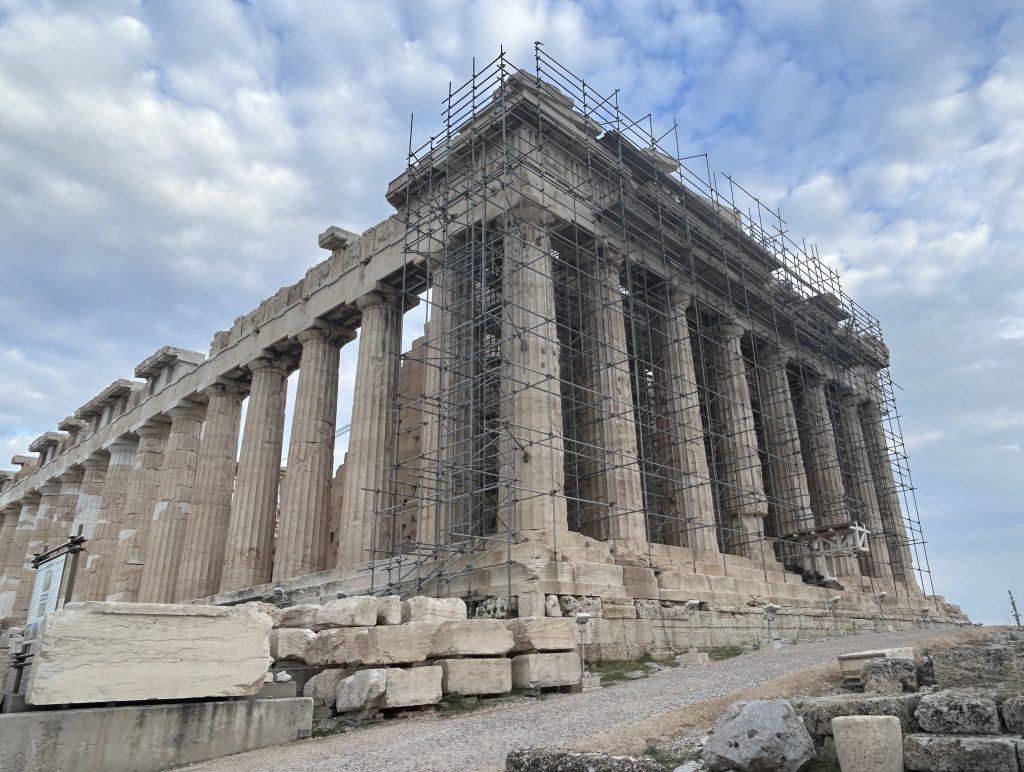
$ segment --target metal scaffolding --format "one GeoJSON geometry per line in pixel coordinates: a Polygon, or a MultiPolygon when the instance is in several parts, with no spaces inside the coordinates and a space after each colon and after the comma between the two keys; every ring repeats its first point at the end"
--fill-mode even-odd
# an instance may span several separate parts
{"type": "Polygon", "coordinates": [[[388,487],[378,494],[372,570],[375,591],[427,587],[441,595],[455,577],[511,565],[512,546],[523,539],[524,512],[564,510],[570,529],[614,545],[640,523],[647,543],[689,548],[691,571],[702,571],[700,544],[714,543],[723,555],[719,573],[730,574],[725,553],[780,562],[792,581],[828,584],[838,571],[908,590],[932,585],[880,324],[841,290],[838,274],[790,234],[785,220],[729,176],[712,173],[706,154],[682,157],[675,125],[657,135],[651,114],[634,121],[620,110],[618,91],[603,96],[536,46],[532,70],[516,69],[503,52],[448,92],[439,133],[417,148],[410,143],[407,170],[388,193],[406,227],[403,291],[428,303],[426,333],[403,358],[388,487]],[[522,424],[523,401],[545,410],[545,400],[557,400],[549,428],[522,424]],[[546,313],[521,299],[541,285],[554,288],[546,313]],[[709,491],[714,522],[693,515],[696,491],[709,491]],[[700,427],[680,417],[679,397],[692,398],[700,427]],[[692,363],[678,362],[679,341],[688,337],[692,363]],[[563,457],[562,469],[523,469],[563,457]],[[681,371],[695,374],[687,394],[680,394],[681,371]],[[640,497],[620,496],[638,480],[640,497]],[[536,480],[561,480],[557,491],[536,480]],[[799,445],[799,456],[778,450],[799,445]]]}

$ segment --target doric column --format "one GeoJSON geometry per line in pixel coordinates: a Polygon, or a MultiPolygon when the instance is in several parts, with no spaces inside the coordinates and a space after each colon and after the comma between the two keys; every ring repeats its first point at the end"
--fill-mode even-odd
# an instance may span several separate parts
{"type": "MultiPolygon", "coordinates": [[[[597,461],[601,465],[598,477],[601,489],[596,498],[604,505],[603,512],[597,513],[595,537],[641,542],[647,541],[642,482],[639,463],[637,435],[622,296],[620,289],[620,273],[623,261],[622,256],[604,247],[592,266],[593,276],[589,301],[592,311],[584,315],[591,321],[588,332],[591,336],[594,398],[597,435],[595,449],[603,456],[597,461]]],[[[547,347],[557,347],[557,339],[552,338],[547,347]]]]}
{"type": "Polygon", "coordinates": [[[275,581],[325,570],[327,566],[330,519],[330,507],[337,414],[340,346],[354,339],[355,333],[323,325],[304,330],[296,336],[302,347],[286,474],[281,501],[281,513],[274,559],[273,577],[275,581]]]}
{"type": "Polygon", "coordinates": [[[140,586],[140,602],[170,603],[179,600],[177,580],[182,557],[186,524],[190,512],[204,411],[204,406],[186,400],[166,411],[172,420],[159,480],[159,491],[146,544],[146,561],[140,586]]]}
{"type": "Polygon", "coordinates": [[[19,501],[0,511],[0,619],[10,617],[14,606],[23,563],[23,557],[16,554],[15,547],[15,537],[23,503],[19,501]]]}
{"type": "Polygon", "coordinates": [[[217,383],[204,390],[207,402],[204,426],[199,446],[192,506],[186,525],[179,581],[178,598],[185,600],[203,598],[217,593],[220,585],[235,476],[242,403],[245,392],[235,384],[217,383]]]}
{"type": "Polygon", "coordinates": [[[169,423],[161,421],[150,421],[133,430],[140,439],[126,488],[123,525],[118,534],[118,542],[115,554],[109,601],[136,602],[139,598],[139,592],[146,555],[146,547],[155,504],[157,500],[161,470],[170,427],[169,423]]]}
{"type": "Polygon", "coordinates": [[[686,312],[691,303],[691,295],[680,290],[672,290],[665,321],[664,370],[656,370],[655,378],[664,378],[664,382],[655,384],[662,410],[658,419],[667,440],[666,459],[669,468],[666,495],[669,519],[665,522],[664,533],[666,543],[689,547],[704,552],[718,553],[712,482],[706,453],[693,354],[686,312]]]}
{"type": "Polygon", "coordinates": [[[220,591],[225,592],[269,582],[271,577],[274,525],[277,513],[287,386],[287,365],[278,358],[268,353],[248,364],[252,377],[230,516],[220,591]]]}
{"type": "MultiPolygon", "coordinates": [[[[107,471],[109,456],[104,450],[91,455],[81,463],[83,474],[72,524],[72,533],[77,533],[80,525],[82,529],[82,535],[90,541],[93,537],[99,512],[100,499],[107,471]]],[[[83,571],[79,562],[79,570],[83,571]]]]}
{"type": "Polygon", "coordinates": [[[503,428],[500,444],[502,468],[499,473],[503,488],[499,493],[499,522],[516,531],[566,532],[568,528],[566,501],[564,495],[564,453],[562,409],[560,389],[560,356],[557,332],[551,247],[550,240],[542,224],[524,220],[514,220],[505,225],[503,259],[503,298],[501,403],[503,428]]]}
{"type": "Polygon", "coordinates": [[[18,580],[11,611],[11,617],[20,621],[24,620],[29,612],[29,604],[32,599],[32,589],[35,573],[32,567],[32,554],[28,548],[35,532],[36,522],[42,496],[38,491],[33,491],[22,500],[22,513],[18,515],[16,528],[14,532],[14,542],[11,546],[11,555],[14,560],[20,559],[17,576],[18,580]]]}
{"type": "Polygon", "coordinates": [[[79,577],[76,583],[76,598],[85,601],[104,601],[111,590],[115,557],[119,539],[119,533],[124,522],[127,489],[138,444],[137,440],[124,437],[108,445],[109,459],[99,501],[96,523],[91,540],[85,545],[84,564],[80,563],[79,577]]]}
{"type": "Polygon", "coordinates": [[[767,514],[767,506],[745,362],[741,347],[741,339],[745,331],[741,325],[726,321],[715,325],[712,330],[716,338],[707,348],[707,364],[712,393],[710,405],[715,433],[712,437],[712,445],[720,479],[720,504],[726,530],[724,538],[727,552],[759,560],[764,556],[759,541],[763,532],[763,519],[767,514]]]}
{"type": "Polygon", "coordinates": [[[72,525],[75,518],[84,475],[84,468],[72,467],[57,477],[61,485],[59,494],[51,516],[55,530],[54,535],[57,540],[51,547],[64,542],[67,536],[71,534],[72,525]]]}
{"type": "MultiPolygon", "coordinates": [[[[768,345],[758,352],[757,384],[763,418],[762,423],[766,446],[769,496],[778,516],[780,537],[813,528],[815,524],[808,481],[805,468],[792,392],[787,372],[787,365],[792,355],[788,349],[768,345]]],[[[794,545],[785,544],[785,548],[797,556],[803,551],[794,545]]]]}
{"type": "Polygon", "coordinates": [[[402,313],[397,297],[385,292],[371,292],[359,299],[356,304],[362,313],[349,444],[346,460],[341,526],[338,549],[338,567],[349,566],[372,559],[373,520],[375,513],[389,511],[386,473],[393,432],[395,394],[397,389],[402,313]]]}
{"type": "Polygon", "coordinates": [[[846,464],[847,492],[851,506],[856,509],[856,518],[870,531],[868,571],[869,575],[890,585],[893,580],[879,504],[875,488],[868,451],[863,433],[859,412],[860,395],[848,393],[841,396],[839,406],[840,428],[843,439],[843,454],[846,464]]]}
{"type": "Polygon", "coordinates": [[[441,430],[446,416],[442,416],[447,381],[445,364],[449,361],[449,354],[444,349],[446,339],[450,334],[450,272],[435,264],[433,268],[430,318],[425,328],[424,361],[424,383],[421,407],[420,467],[418,471],[418,509],[415,533],[410,536],[421,543],[435,543],[439,534],[447,527],[443,519],[443,508],[439,506],[439,489],[442,482],[442,465],[445,455],[446,433],[441,430]]]}
{"type": "Polygon", "coordinates": [[[895,481],[883,424],[883,412],[877,398],[869,398],[862,403],[860,415],[863,433],[888,549],[890,566],[895,580],[903,582],[912,589],[920,590],[914,572],[909,540],[901,510],[899,492],[895,481]]]}
{"type": "MultiPolygon", "coordinates": [[[[810,487],[811,500],[818,526],[837,526],[846,525],[850,519],[845,500],[846,493],[837,449],[836,436],[828,408],[827,381],[823,376],[806,375],[803,381],[802,397],[803,415],[801,438],[804,461],[810,487]]],[[[859,568],[856,560],[848,555],[834,559],[837,576],[859,576],[859,568]]]]}

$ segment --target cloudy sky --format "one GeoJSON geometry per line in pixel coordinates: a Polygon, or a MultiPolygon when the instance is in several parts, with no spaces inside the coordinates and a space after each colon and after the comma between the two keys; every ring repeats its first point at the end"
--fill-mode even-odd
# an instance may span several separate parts
{"type": "Polygon", "coordinates": [[[774,206],[842,272],[846,290],[881,320],[893,354],[893,372],[936,588],[983,622],[1006,622],[1010,586],[1024,599],[1024,470],[1024,263],[1018,250],[1024,233],[1024,7],[1014,0],[921,0],[666,2],[389,2],[232,2],[228,0],[0,2],[0,463],[164,344],[206,351],[212,334],[322,258],[315,236],[331,223],[358,232],[389,215],[384,186],[403,168],[411,112],[425,137],[435,125],[449,82],[468,78],[473,57],[490,60],[503,44],[514,60],[530,67],[534,40],[606,94],[617,88],[626,111],[666,127],[678,121],[682,154],[708,153],[714,168],[731,173],[774,206]]]}

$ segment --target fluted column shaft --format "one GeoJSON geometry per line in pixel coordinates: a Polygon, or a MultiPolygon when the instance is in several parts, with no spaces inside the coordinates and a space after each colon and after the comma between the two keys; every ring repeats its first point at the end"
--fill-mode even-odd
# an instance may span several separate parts
{"type": "Polygon", "coordinates": [[[205,421],[199,447],[192,507],[186,525],[179,581],[178,595],[183,601],[207,597],[219,592],[235,474],[241,416],[241,408],[244,392],[234,384],[214,384],[203,391],[207,401],[205,421]]]}
{"type": "Polygon", "coordinates": [[[14,606],[23,560],[15,554],[15,536],[22,509],[22,503],[19,501],[0,512],[0,620],[10,616],[14,606]]]}
{"type": "Polygon", "coordinates": [[[146,558],[146,550],[152,517],[159,491],[160,477],[170,426],[167,422],[149,422],[135,429],[139,442],[126,489],[123,526],[118,534],[118,545],[115,553],[111,591],[107,599],[111,601],[134,602],[139,600],[139,590],[146,558]]]}
{"type": "MultiPolygon", "coordinates": [[[[801,440],[812,503],[818,524],[822,526],[845,525],[850,518],[845,499],[846,493],[837,448],[836,435],[828,408],[827,383],[823,377],[806,377],[803,384],[802,399],[804,418],[801,440]]],[[[859,567],[855,558],[845,556],[834,559],[837,576],[859,576],[859,567]]]]}
{"type": "Polygon", "coordinates": [[[59,496],[56,501],[51,517],[53,521],[54,535],[59,541],[51,545],[51,547],[63,542],[71,532],[72,526],[76,513],[85,470],[73,468],[58,476],[61,486],[59,496]]]}
{"type": "Polygon", "coordinates": [[[720,478],[720,504],[726,531],[724,540],[727,552],[757,559],[763,557],[758,535],[763,533],[763,519],[767,514],[767,504],[745,363],[742,353],[741,339],[745,329],[736,323],[724,322],[712,328],[717,340],[707,347],[708,368],[713,394],[710,405],[716,433],[712,440],[720,478]]]}
{"type": "Polygon", "coordinates": [[[593,307],[591,333],[594,356],[592,361],[597,415],[598,453],[602,451],[601,490],[599,500],[607,507],[596,524],[601,537],[642,542],[647,540],[642,481],[639,464],[637,435],[622,296],[620,289],[621,256],[605,248],[593,266],[593,281],[589,300],[593,307]]]}
{"type": "Polygon", "coordinates": [[[893,581],[883,524],[868,452],[859,414],[860,396],[855,394],[845,394],[840,399],[839,413],[848,481],[847,492],[853,506],[857,511],[857,518],[870,531],[869,546],[868,574],[890,585],[893,581]]]}
{"type": "Polygon", "coordinates": [[[82,462],[83,474],[72,524],[72,532],[76,534],[80,525],[82,529],[82,535],[90,541],[93,537],[99,512],[100,501],[106,475],[109,458],[107,452],[102,452],[93,455],[82,462]]]}
{"type": "Polygon", "coordinates": [[[550,239],[541,223],[519,220],[506,225],[503,258],[503,292],[504,306],[502,337],[502,417],[504,428],[500,444],[503,467],[499,474],[507,484],[499,494],[499,526],[521,531],[538,530],[564,532],[568,531],[567,508],[564,493],[564,452],[562,406],[559,382],[560,366],[550,239]]]}
{"type": "Polygon", "coordinates": [[[264,355],[250,363],[252,378],[230,516],[220,591],[225,592],[265,583],[271,580],[274,528],[277,513],[287,386],[287,368],[278,358],[264,355]]]}
{"type": "Polygon", "coordinates": [[[340,346],[354,338],[354,334],[317,327],[300,332],[296,337],[302,346],[299,374],[291,431],[287,468],[281,502],[281,512],[272,576],[275,581],[325,570],[327,566],[330,525],[330,508],[338,398],[340,346]]]}
{"type": "Polygon", "coordinates": [[[805,468],[792,392],[787,372],[787,364],[790,358],[788,351],[766,347],[760,355],[757,377],[767,456],[768,488],[777,510],[781,537],[815,527],[809,486],[805,468]]]}
{"type": "Polygon", "coordinates": [[[444,372],[448,354],[443,350],[446,334],[449,330],[450,286],[449,271],[435,265],[432,276],[431,315],[426,330],[426,341],[424,347],[424,391],[421,404],[422,426],[420,441],[420,465],[418,481],[419,506],[417,515],[416,532],[412,535],[417,541],[433,544],[446,525],[443,521],[443,509],[439,503],[439,491],[441,484],[441,467],[444,456],[445,435],[442,431],[442,407],[444,398],[446,377],[444,372]]]}
{"type": "Polygon", "coordinates": [[[191,506],[204,411],[204,406],[186,401],[166,411],[172,420],[159,480],[159,490],[146,545],[146,560],[139,592],[140,602],[170,603],[179,600],[177,582],[183,551],[185,530],[191,506]]]}
{"type": "Polygon", "coordinates": [[[386,475],[394,425],[394,400],[397,389],[402,313],[397,300],[382,293],[374,292],[360,298],[357,304],[362,313],[349,444],[346,460],[338,554],[338,567],[354,565],[372,559],[375,511],[386,512],[390,509],[386,475]]]}
{"type": "Polygon", "coordinates": [[[672,479],[667,484],[668,519],[664,528],[664,536],[667,543],[713,553],[718,553],[712,483],[707,460],[692,347],[686,313],[692,298],[685,292],[673,291],[665,322],[664,371],[656,370],[655,378],[664,378],[664,383],[656,383],[661,413],[658,419],[668,440],[667,461],[672,479]]]}
{"type": "Polygon", "coordinates": [[[11,609],[11,617],[20,621],[24,621],[29,612],[29,604],[32,600],[32,589],[35,572],[32,567],[32,552],[29,547],[35,532],[37,517],[43,497],[39,492],[33,492],[22,500],[22,513],[18,515],[16,528],[14,532],[14,542],[11,546],[11,556],[16,560],[20,559],[17,576],[18,580],[11,609]]]}
{"type": "Polygon", "coordinates": [[[85,559],[76,584],[76,598],[86,601],[103,601],[110,594],[120,530],[124,520],[127,490],[138,441],[122,437],[108,446],[109,458],[100,496],[95,527],[91,540],[86,545],[85,559]]]}
{"type": "Polygon", "coordinates": [[[863,403],[860,415],[867,453],[871,469],[889,554],[889,563],[895,580],[903,582],[912,589],[919,589],[914,571],[909,540],[901,509],[899,493],[893,473],[883,422],[883,413],[877,400],[869,399],[863,403]]]}

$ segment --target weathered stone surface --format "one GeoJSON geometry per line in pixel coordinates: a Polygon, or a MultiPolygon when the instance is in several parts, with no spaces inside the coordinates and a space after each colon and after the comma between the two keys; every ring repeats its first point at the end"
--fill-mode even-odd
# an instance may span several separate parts
{"type": "Polygon", "coordinates": [[[799,771],[814,755],[814,746],[811,737],[787,700],[757,700],[749,702],[739,702],[732,704],[719,719],[703,750],[703,761],[714,771],[738,769],[747,772],[758,772],[772,770],[799,771]]]}
{"type": "Polygon", "coordinates": [[[400,596],[394,595],[376,597],[377,611],[377,625],[397,625],[402,623],[402,602],[400,596]]]}
{"type": "Polygon", "coordinates": [[[365,710],[380,704],[387,685],[387,669],[376,668],[358,671],[340,680],[337,684],[334,707],[339,712],[346,712],[360,710],[365,710]]]}
{"type": "Polygon", "coordinates": [[[283,609],[280,620],[276,626],[294,628],[315,629],[316,623],[316,617],[319,610],[320,606],[316,604],[302,604],[293,606],[283,609]]]}
{"type": "Polygon", "coordinates": [[[569,618],[551,617],[508,619],[506,624],[514,639],[513,652],[537,651],[570,651],[576,649],[575,628],[575,621],[569,618]]]}
{"type": "Polygon", "coordinates": [[[562,617],[562,611],[559,602],[558,596],[553,594],[545,596],[545,615],[549,617],[562,617]]]}
{"type": "Polygon", "coordinates": [[[442,622],[433,637],[428,656],[435,657],[448,657],[457,655],[476,656],[490,656],[507,654],[513,647],[513,636],[506,627],[504,621],[499,619],[476,619],[472,620],[442,622]]]}
{"type": "Polygon", "coordinates": [[[411,623],[392,626],[378,626],[370,628],[335,628],[319,632],[316,641],[310,643],[307,652],[307,663],[319,665],[384,665],[421,663],[427,658],[438,625],[430,623],[411,623]]]}
{"type": "Polygon", "coordinates": [[[475,695],[505,694],[512,690],[512,668],[510,659],[502,657],[497,658],[447,659],[440,660],[436,663],[443,669],[442,691],[447,694],[475,695]]]}
{"type": "Polygon", "coordinates": [[[352,669],[340,668],[330,668],[310,678],[303,687],[303,696],[312,698],[314,707],[326,706],[331,707],[335,705],[338,682],[352,674],[352,669]]]}
{"type": "Polygon", "coordinates": [[[843,772],[903,772],[903,738],[899,720],[892,716],[843,716],[832,720],[832,727],[838,760],[843,772]]]}
{"type": "Polygon", "coordinates": [[[886,658],[871,660],[865,663],[861,673],[861,678],[865,693],[885,695],[916,691],[918,687],[916,661],[906,659],[890,659],[886,658]]]}
{"type": "Polygon", "coordinates": [[[519,617],[541,617],[545,615],[546,611],[546,598],[543,592],[524,592],[517,595],[517,609],[519,617]]]}
{"type": "Polygon", "coordinates": [[[306,663],[313,665],[329,665],[360,664],[359,649],[357,645],[357,636],[366,632],[364,628],[335,628],[325,630],[318,633],[315,640],[308,644],[306,652],[306,663]]]}
{"type": "Polygon", "coordinates": [[[663,772],[663,767],[652,759],[610,755],[603,753],[537,749],[511,751],[508,755],[505,768],[507,772],[663,772]]]}
{"type": "Polygon", "coordinates": [[[512,660],[512,673],[513,687],[519,689],[528,689],[572,685],[578,683],[581,677],[579,656],[575,651],[565,653],[543,653],[517,655],[512,660]]]}
{"type": "Polygon", "coordinates": [[[949,736],[929,734],[913,734],[904,737],[904,765],[907,770],[927,772],[1018,772],[1019,768],[1014,740],[1009,738],[974,736],[949,736]]]}
{"type": "Polygon", "coordinates": [[[473,612],[472,617],[476,619],[505,619],[512,616],[512,608],[510,605],[508,597],[504,596],[487,598],[477,603],[473,612]]]}
{"type": "Polygon", "coordinates": [[[432,704],[439,702],[442,697],[443,668],[439,666],[429,666],[405,669],[391,668],[386,669],[387,678],[386,689],[383,707],[392,708],[432,704]]]}
{"type": "Polygon", "coordinates": [[[257,611],[267,614],[272,620],[274,627],[280,627],[284,614],[284,610],[270,603],[258,601],[254,601],[243,604],[239,604],[252,608],[257,611]]]}
{"type": "Polygon", "coordinates": [[[632,598],[602,596],[601,601],[604,619],[632,619],[637,617],[636,607],[632,598]]]}
{"type": "Polygon", "coordinates": [[[463,620],[467,619],[467,610],[465,602],[460,598],[434,598],[423,596],[417,596],[402,602],[402,622],[439,622],[463,620]]]}
{"type": "Polygon", "coordinates": [[[962,687],[999,686],[1007,684],[1022,684],[1022,676],[1013,647],[988,645],[986,646],[962,646],[942,651],[936,651],[932,655],[935,683],[941,687],[962,687]]]}
{"type": "Polygon", "coordinates": [[[857,715],[880,716],[888,715],[897,717],[905,734],[918,729],[914,713],[921,699],[919,693],[887,696],[849,695],[833,695],[821,697],[790,697],[790,702],[796,712],[804,721],[805,726],[812,737],[819,738],[831,734],[832,721],[835,717],[857,715]]]}
{"type": "Polygon", "coordinates": [[[1004,701],[1001,707],[1001,711],[1006,730],[1011,733],[1024,736],[1024,695],[1012,697],[1004,701]]]}
{"type": "Polygon", "coordinates": [[[270,656],[274,661],[283,660],[294,660],[306,663],[306,655],[310,643],[316,639],[317,635],[311,630],[296,628],[282,628],[270,630],[270,656]]]}
{"type": "Polygon", "coordinates": [[[86,602],[67,604],[62,610],[48,616],[41,627],[40,642],[27,683],[27,701],[33,705],[94,703],[112,701],[161,700],[253,695],[261,688],[270,663],[269,634],[272,622],[268,616],[247,607],[86,602]]]}
{"type": "Polygon", "coordinates": [[[997,707],[994,700],[979,695],[953,690],[949,690],[923,696],[915,714],[921,729],[927,732],[943,734],[965,734],[969,735],[990,734],[998,734],[1000,727],[997,707]]]}
{"type": "Polygon", "coordinates": [[[861,678],[862,670],[866,663],[875,659],[915,659],[913,647],[898,647],[888,649],[870,650],[840,655],[837,658],[843,678],[854,681],[861,678]]]}
{"type": "Polygon", "coordinates": [[[378,609],[378,599],[372,596],[357,596],[332,600],[319,607],[315,617],[315,627],[320,630],[332,628],[347,627],[371,627],[377,625],[378,609]]]}

